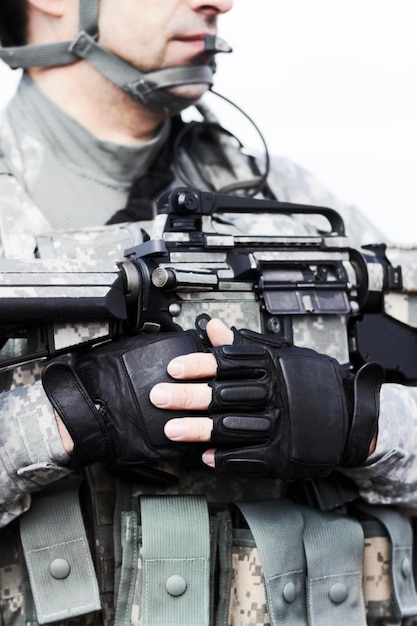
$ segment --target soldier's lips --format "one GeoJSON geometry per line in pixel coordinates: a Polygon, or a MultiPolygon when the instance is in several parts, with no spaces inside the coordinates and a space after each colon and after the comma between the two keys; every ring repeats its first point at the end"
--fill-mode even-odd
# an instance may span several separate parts
{"type": "Polygon", "coordinates": [[[183,56],[184,60],[189,60],[197,56],[205,55],[206,49],[206,43],[207,32],[197,34],[176,36],[172,41],[179,55],[183,56]]]}

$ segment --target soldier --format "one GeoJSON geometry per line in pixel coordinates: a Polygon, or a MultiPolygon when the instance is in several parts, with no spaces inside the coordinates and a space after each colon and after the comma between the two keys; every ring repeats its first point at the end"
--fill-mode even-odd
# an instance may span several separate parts
{"type": "MultiPolygon", "coordinates": [[[[338,470],[353,477],[365,503],[415,506],[415,389],[383,384],[379,411],[381,368],[373,364],[352,375],[321,351],[275,343],[256,333],[233,331],[216,318],[205,329],[211,348],[206,354],[197,333],[129,337],[79,356],[75,363],[63,362],[19,368],[3,377],[0,418],[2,449],[0,461],[1,503],[0,597],[3,624],[87,623],[92,624],[303,624],[366,623],[362,580],[378,581],[366,598],[369,623],[394,623],[417,613],[411,566],[410,527],[390,509],[357,507],[356,517],[324,512],[289,498],[286,481],[309,479],[338,470]],[[380,569],[362,571],[364,544],[380,569]],[[166,361],[170,376],[152,365],[160,358],[166,361]],[[167,419],[165,410],[176,410],[175,419],[167,419]],[[185,386],[167,381],[192,381],[185,386]]],[[[122,258],[124,250],[150,237],[156,197],[188,179],[200,189],[260,193],[284,200],[332,205],[343,213],[352,242],[380,240],[380,234],[356,209],[345,207],[312,185],[310,176],[289,162],[277,159],[265,186],[253,158],[248,158],[222,130],[200,100],[213,81],[213,55],[229,49],[217,36],[217,18],[231,9],[232,0],[78,0],[1,0],[0,9],[1,59],[25,70],[19,90],[0,121],[0,194],[2,251],[8,258],[122,258]],[[195,136],[181,119],[180,111],[196,103],[205,120],[195,136]]],[[[287,235],[317,232],[317,224],[282,215],[277,227],[287,235]]],[[[4,349],[20,350],[18,341],[4,349]]]]}

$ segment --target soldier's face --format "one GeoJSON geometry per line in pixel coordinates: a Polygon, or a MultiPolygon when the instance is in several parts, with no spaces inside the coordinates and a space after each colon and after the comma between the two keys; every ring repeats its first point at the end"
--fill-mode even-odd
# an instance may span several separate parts
{"type": "MultiPolygon", "coordinates": [[[[204,36],[216,34],[218,17],[232,8],[233,0],[100,0],[99,29],[99,41],[105,47],[143,71],[175,66],[208,64],[213,59],[204,53],[204,36]]],[[[193,85],[185,87],[179,87],[174,90],[179,96],[194,98],[199,97],[207,89],[207,85],[193,85]]]]}
{"type": "Polygon", "coordinates": [[[166,67],[209,63],[211,59],[204,52],[204,36],[217,34],[217,17],[231,9],[234,0],[148,0],[100,0],[99,29],[99,40],[102,45],[140,69],[146,71],[166,67]]]}

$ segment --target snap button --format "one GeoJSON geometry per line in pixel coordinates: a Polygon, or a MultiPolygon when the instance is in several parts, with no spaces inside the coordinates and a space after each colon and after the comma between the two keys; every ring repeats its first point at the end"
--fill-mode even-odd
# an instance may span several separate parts
{"type": "Polygon", "coordinates": [[[61,558],[57,558],[51,562],[49,569],[52,576],[57,579],[64,579],[69,575],[71,568],[70,564],[66,560],[61,558]]]}
{"type": "Polygon", "coordinates": [[[411,565],[410,560],[406,557],[402,560],[401,565],[401,571],[404,578],[408,578],[410,576],[411,572],[411,565]]]}
{"type": "Polygon", "coordinates": [[[183,595],[187,588],[187,582],[182,576],[178,575],[173,575],[167,579],[166,584],[166,589],[168,593],[172,596],[177,597],[183,595]]]}
{"type": "Polygon", "coordinates": [[[294,583],[292,582],[288,582],[284,587],[282,596],[283,595],[284,599],[287,603],[291,603],[295,601],[296,595],[296,588],[294,583]]]}
{"type": "Polygon", "coordinates": [[[339,604],[345,601],[348,595],[348,589],[346,585],[342,583],[336,583],[330,588],[329,593],[330,600],[334,603],[339,604]]]}

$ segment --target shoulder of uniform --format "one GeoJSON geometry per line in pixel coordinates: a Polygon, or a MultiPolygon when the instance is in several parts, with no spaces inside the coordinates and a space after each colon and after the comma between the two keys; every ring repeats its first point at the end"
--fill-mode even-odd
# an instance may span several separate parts
{"type": "Polygon", "coordinates": [[[7,164],[0,150],[0,175],[11,175],[10,169],[7,164]]]}

